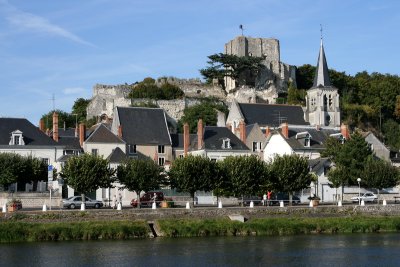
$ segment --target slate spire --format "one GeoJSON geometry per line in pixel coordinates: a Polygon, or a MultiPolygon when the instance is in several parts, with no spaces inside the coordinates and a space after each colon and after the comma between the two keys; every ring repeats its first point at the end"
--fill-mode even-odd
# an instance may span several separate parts
{"type": "Polygon", "coordinates": [[[315,76],[314,78],[313,87],[320,87],[318,86],[326,87],[330,87],[331,85],[328,69],[327,63],[324,51],[323,42],[322,37],[320,47],[318,59],[315,76]]]}

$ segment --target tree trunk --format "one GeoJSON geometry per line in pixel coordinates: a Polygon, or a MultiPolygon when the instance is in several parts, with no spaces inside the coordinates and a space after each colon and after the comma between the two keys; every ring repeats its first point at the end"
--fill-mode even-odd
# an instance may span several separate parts
{"type": "Polygon", "coordinates": [[[137,195],[137,208],[140,209],[141,208],[140,201],[140,191],[136,190],[138,191],[135,191],[137,195]]]}
{"type": "Polygon", "coordinates": [[[335,189],[335,197],[337,204],[339,200],[338,201],[337,190],[337,186],[335,189]]]}
{"type": "Polygon", "coordinates": [[[194,196],[195,192],[191,192],[191,207],[189,208],[194,208],[194,196]]]}
{"type": "Polygon", "coordinates": [[[377,197],[377,203],[379,206],[380,194],[380,190],[378,187],[377,191],[378,189],[378,197],[377,195],[378,199],[377,197]]]}
{"type": "Polygon", "coordinates": [[[292,197],[293,199],[292,195],[293,197],[293,192],[290,192],[289,195],[289,206],[292,206],[292,197]]]}
{"type": "Polygon", "coordinates": [[[81,196],[81,200],[85,208],[86,208],[85,199],[85,194],[82,193],[81,196]]]}

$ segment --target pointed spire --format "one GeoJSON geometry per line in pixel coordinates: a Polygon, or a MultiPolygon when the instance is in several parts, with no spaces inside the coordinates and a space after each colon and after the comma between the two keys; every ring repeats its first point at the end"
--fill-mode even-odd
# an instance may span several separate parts
{"type": "Polygon", "coordinates": [[[314,79],[313,87],[323,86],[324,87],[330,87],[331,85],[328,69],[327,63],[324,51],[322,35],[321,36],[321,41],[320,48],[317,65],[316,69],[316,73],[314,79]]]}

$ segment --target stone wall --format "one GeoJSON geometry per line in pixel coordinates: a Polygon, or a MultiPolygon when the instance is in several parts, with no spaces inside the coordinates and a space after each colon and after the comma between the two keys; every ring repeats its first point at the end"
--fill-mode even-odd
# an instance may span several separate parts
{"type": "MultiPolygon", "coordinates": [[[[24,208],[35,208],[42,207],[45,203],[49,208],[50,204],[50,195],[47,191],[47,193],[24,193],[19,192],[15,193],[0,193],[0,203],[1,207],[9,201],[9,200],[14,199],[21,200],[23,209],[24,208]]],[[[62,199],[60,194],[58,193],[54,193],[53,195],[52,193],[51,207],[59,209],[62,203],[62,199]]]]}

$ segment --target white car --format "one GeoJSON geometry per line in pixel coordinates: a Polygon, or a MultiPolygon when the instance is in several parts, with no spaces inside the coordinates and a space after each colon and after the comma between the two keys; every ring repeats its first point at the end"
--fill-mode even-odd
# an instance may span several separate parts
{"type": "Polygon", "coordinates": [[[374,193],[370,192],[366,192],[368,193],[365,193],[359,197],[360,196],[353,197],[351,198],[352,202],[357,202],[361,201],[358,199],[364,200],[364,202],[373,202],[377,201],[378,198],[377,197],[374,193]]]}

